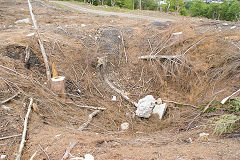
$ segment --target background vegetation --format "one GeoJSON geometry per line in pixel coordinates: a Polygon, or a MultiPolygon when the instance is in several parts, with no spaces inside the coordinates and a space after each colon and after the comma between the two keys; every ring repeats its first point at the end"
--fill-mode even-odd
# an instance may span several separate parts
{"type": "Polygon", "coordinates": [[[167,0],[165,4],[160,4],[161,0],[73,0],[92,4],[97,6],[98,5],[105,5],[112,6],[129,9],[140,9],[140,8],[144,10],[158,10],[166,12],[176,12],[180,14],[181,15],[187,16],[188,15],[194,17],[198,16],[199,17],[204,17],[212,19],[222,20],[233,21],[239,21],[240,19],[240,2],[237,0],[224,1],[221,3],[209,3],[203,2],[199,0],[193,1],[173,0],[167,0]]]}

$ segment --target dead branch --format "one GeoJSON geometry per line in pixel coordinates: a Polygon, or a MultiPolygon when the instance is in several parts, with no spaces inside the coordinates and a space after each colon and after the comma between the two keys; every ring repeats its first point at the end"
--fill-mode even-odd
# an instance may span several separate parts
{"type": "Polygon", "coordinates": [[[152,59],[174,59],[179,57],[182,55],[167,56],[169,55],[147,55],[145,56],[141,56],[137,58],[140,59],[147,60],[152,59]]]}
{"type": "Polygon", "coordinates": [[[90,114],[89,114],[88,118],[89,117],[87,122],[86,122],[79,127],[78,130],[82,131],[85,127],[87,127],[92,120],[93,117],[97,115],[100,111],[101,110],[96,110],[90,114]]]}
{"type": "Polygon", "coordinates": [[[13,99],[21,93],[21,91],[19,91],[14,95],[12,96],[7,99],[2,101],[0,104],[3,104],[7,102],[12,100],[13,99]]]}
{"type": "Polygon", "coordinates": [[[126,50],[124,40],[122,32],[119,33],[121,33],[121,37],[123,48],[126,61],[127,63],[128,59],[127,57],[126,50]]]}
{"type": "Polygon", "coordinates": [[[50,160],[49,156],[48,155],[44,150],[40,144],[38,144],[38,145],[42,151],[43,151],[46,156],[48,160],[50,160]]]}
{"type": "Polygon", "coordinates": [[[89,109],[102,110],[106,110],[106,108],[101,107],[97,107],[91,106],[81,105],[71,102],[65,102],[68,104],[72,104],[78,107],[83,108],[89,109]]]}
{"type": "Polygon", "coordinates": [[[195,106],[196,105],[188,104],[180,103],[175,101],[163,100],[162,99],[163,102],[172,103],[177,105],[190,106],[194,108],[199,109],[199,107],[195,106]]]}
{"type": "Polygon", "coordinates": [[[3,140],[16,137],[22,136],[22,134],[17,134],[19,135],[14,135],[3,137],[0,138],[0,140],[3,140]]]}
{"type": "Polygon", "coordinates": [[[103,78],[105,79],[105,81],[109,86],[111,88],[116,92],[121,95],[124,99],[131,103],[136,107],[137,107],[137,103],[132,100],[122,91],[118,89],[109,81],[107,77],[103,78]]]}
{"type": "Polygon", "coordinates": [[[229,96],[225,98],[221,101],[221,104],[225,104],[226,102],[227,101],[233,96],[239,92],[240,92],[240,89],[236,91],[229,96]]]}
{"type": "Polygon", "coordinates": [[[203,113],[208,109],[210,105],[214,100],[216,98],[216,94],[213,99],[209,102],[203,110],[197,114],[194,118],[188,125],[186,129],[187,130],[189,130],[190,127],[193,122],[203,113]]]}
{"type": "Polygon", "coordinates": [[[51,78],[50,68],[48,63],[48,59],[43,45],[40,35],[36,20],[32,10],[32,6],[30,0],[28,0],[28,4],[30,13],[34,26],[35,29],[38,36],[38,40],[41,50],[44,61],[45,66],[46,70],[46,75],[49,82],[51,78]]]}
{"type": "Polygon", "coordinates": [[[33,98],[31,96],[30,101],[30,103],[29,104],[27,113],[25,117],[24,126],[23,132],[22,135],[22,139],[20,145],[18,154],[16,158],[16,160],[20,160],[21,158],[22,153],[24,145],[26,140],[25,141],[26,137],[27,130],[28,118],[29,116],[31,111],[31,107],[33,102],[33,98]]]}
{"type": "Polygon", "coordinates": [[[73,148],[78,142],[78,141],[71,143],[70,141],[70,144],[67,148],[65,153],[61,160],[66,160],[68,157],[70,152],[73,148]]]}
{"type": "Polygon", "coordinates": [[[31,157],[29,160],[33,160],[37,153],[37,150],[31,157]]]}

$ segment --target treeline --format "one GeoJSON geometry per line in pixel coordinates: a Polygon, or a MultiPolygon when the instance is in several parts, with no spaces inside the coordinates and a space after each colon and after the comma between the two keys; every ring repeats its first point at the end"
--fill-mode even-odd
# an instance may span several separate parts
{"type": "Polygon", "coordinates": [[[222,20],[233,21],[239,21],[240,19],[240,2],[236,0],[226,1],[221,2],[223,3],[208,3],[200,1],[200,0],[188,2],[184,2],[181,0],[167,0],[167,4],[163,5],[164,11],[171,11],[178,12],[182,15],[189,15],[193,17],[206,17],[212,19],[222,20]]]}
{"type": "Polygon", "coordinates": [[[132,9],[151,10],[158,10],[166,12],[176,12],[180,14],[181,15],[186,16],[188,15],[194,17],[206,17],[212,19],[224,20],[231,21],[240,21],[240,2],[237,0],[232,0],[224,1],[221,3],[209,3],[203,2],[200,0],[193,1],[173,0],[167,0],[165,4],[159,3],[162,1],[160,0],[74,0],[92,4],[95,5],[101,5],[116,6],[122,8],[132,9]]]}

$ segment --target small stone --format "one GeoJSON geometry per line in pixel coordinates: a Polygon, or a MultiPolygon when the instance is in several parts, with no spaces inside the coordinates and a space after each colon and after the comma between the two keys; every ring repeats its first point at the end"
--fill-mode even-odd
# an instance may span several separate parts
{"type": "Polygon", "coordinates": [[[2,105],[2,108],[8,111],[10,111],[12,108],[8,106],[4,105],[2,105]]]}
{"type": "Polygon", "coordinates": [[[226,23],[221,24],[224,26],[228,26],[228,24],[226,23]]]}
{"type": "Polygon", "coordinates": [[[157,104],[159,104],[159,105],[163,103],[162,99],[160,98],[157,99],[157,104]]]}
{"type": "Polygon", "coordinates": [[[29,37],[36,35],[34,34],[36,33],[31,33],[25,36],[29,37]]]}
{"type": "Polygon", "coordinates": [[[85,160],[94,160],[94,157],[90,154],[85,154],[84,159],[85,160]]]}
{"type": "Polygon", "coordinates": [[[124,130],[125,130],[129,129],[129,123],[126,122],[121,124],[121,129],[124,130]]]}
{"type": "Polygon", "coordinates": [[[159,115],[159,119],[161,120],[167,108],[167,107],[166,103],[162,103],[164,104],[156,105],[153,110],[153,114],[158,114],[159,115]]]}
{"type": "Polygon", "coordinates": [[[236,27],[237,26],[232,26],[231,29],[235,29],[236,27]]]}
{"type": "Polygon", "coordinates": [[[208,139],[209,133],[200,133],[199,136],[200,138],[204,139],[208,139]]]}
{"type": "Polygon", "coordinates": [[[82,28],[86,27],[86,24],[81,24],[81,27],[84,27],[82,28]]]}
{"type": "Polygon", "coordinates": [[[112,101],[116,101],[116,96],[113,95],[112,97],[112,101]]]}

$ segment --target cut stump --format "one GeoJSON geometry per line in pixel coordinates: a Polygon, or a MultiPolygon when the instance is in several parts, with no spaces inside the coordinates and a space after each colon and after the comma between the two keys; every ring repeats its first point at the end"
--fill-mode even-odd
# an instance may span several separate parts
{"type": "Polygon", "coordinates": [[[65,98],[66,91],[65,90],[65,77],[63,76],[59,76],[57,77],[51,78],[51,90],[55,93],[59,95],[60,97],[65,98]]]}

